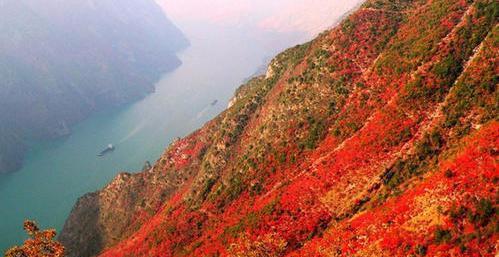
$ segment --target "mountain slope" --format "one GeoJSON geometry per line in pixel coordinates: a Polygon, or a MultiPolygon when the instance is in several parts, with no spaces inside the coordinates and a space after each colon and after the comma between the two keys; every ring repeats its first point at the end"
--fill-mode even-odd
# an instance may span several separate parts
{"type": "Polygon", "coordinates": [[[0,102],[0,173],[16,170],[22,165],[23,155],[26,148],[25,143],[35,139],[53,138],[68,134],[72,125],[86,117],[90,112],[112,106],[123,104],[140,98],[153,90],[153,83],[165,72],[177,67],[180,63],[174,53],[186,46],[187,42],[183,35],[164,15],[154,1],[117,0],[93,1],[72,0],[68,1],[12,0],[0,0],[0,102]]]}
{"type": "Polygon", "coordinates": [[[105,188],[80,199],[66,223],[60,238],[74,256],[89,256],[103,250],[100,256],[406,256],[414,255],[495,256],[498,236],[497,225],[497,149],[499,141],[498,104],[498,5],[496,1],[412,0],[370,0],[337,27],[323,33],[310,43],[289,49],[273,59],[265,76],[257,77],[240,87],[227,110],[190,136],[173,143],[151,169],[137,174],[121,174],[105,188]],[[78,251],[87,247],[89,241],[95,242],[91,253],[78,251]]]}

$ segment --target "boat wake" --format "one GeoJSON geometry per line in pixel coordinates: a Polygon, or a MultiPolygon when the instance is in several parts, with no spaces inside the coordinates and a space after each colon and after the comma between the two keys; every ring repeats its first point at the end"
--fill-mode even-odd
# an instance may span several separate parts
{"type": "Polygon", "coordinates": [[[139,132],[145,127],[145,122],[142,122],[132,130],[124,137],[118,142],[119,144],[123,143],[128,140],[134,136],[139,132]]]}

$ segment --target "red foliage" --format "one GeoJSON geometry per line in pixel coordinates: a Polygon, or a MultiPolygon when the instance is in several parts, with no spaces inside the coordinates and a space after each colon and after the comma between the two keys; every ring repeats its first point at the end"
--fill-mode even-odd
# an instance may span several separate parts
{"type": "MultiPolygon", "coordinates": [[[[264,156],[263,161],[248,157],[255,164],[243,173],[250,181],[238,181],[234,199],[227,200],[227,194],[220,194],[193,207],[187,199],[187,191],[181,191],[167,203],[129,239],[105,252],[101,257],[136,256],[246,256],[282,256],[342,256],[361,255],[408,256],[412,254],[471,256],[478,253],[489,257],[499,237],[495,232],[487,236],[478,236],[492,225],[451,212],[455,205],[480,218],[487,216],[477,203],[489,207],[488,199],[496,199],[499,170],[497,164],[497,148],[499,144],[499,122],[490,122],[465,139],[455,136],[450,129],[445,129],[443,137],[452,141],[444,155],[424,156],[417,160],[432,169],[424,174],[414,174],[400,187],[401,191],[395,196],[377,201],[374,197],[382,197],[383,173],[397,161],[414,153],[416,143],[441,122],[440,103],[452,85],[434,70],[450,55],[461,56],[465,53],[455,28],[464,20],[470,1],[424,1],[410,12],[365,8],[355,13],[339,27],[330,31],[323,40],[330,43],[328,65],[334,68],[329,75],[333,78],[345,78],[344,86],[349,92],[348,96],[338,98],[338,110],[325,121],[327,131],[314,149],[303,150],[291,143],[272,145],[286,160],[280,160],[274,155],[264,156]],[[252,192],[246,184],[261,183],[260,192],[252,192]],[[435,18],[434,29],[428,30],[428,22],[420,17],[435,18]],[[438,13],[440,5],[447,6],[448,12],[438,13]],[[408,20],[403,24],[405,14],[408,20]]],[[[287,71],[268,95],[258,115],[250,120],[231,156],[223,161],[234,162],[254,140],[250,132],[255,130],[279,107],[278,94],[285,90],[288,77],[302,75],[308,67],[305,59],[293,70],[287,71]]],[[[193,138],[176,142],[174,152],[167,156],[176,170],[190,164],[191,156],[200,155],[206,144],[193,143],[193,138]]],[[[278,136],[293,140],[299,132],[297,126],[286,126],[278,136]]],[[[230,178],[221,169],[216,186],[228,187],[230,178]]],[[[459,57],[450,63],[463,65],[465,58],[459,57]]],[[[289,124],[298,123],[290,117],[289,124]]]]}

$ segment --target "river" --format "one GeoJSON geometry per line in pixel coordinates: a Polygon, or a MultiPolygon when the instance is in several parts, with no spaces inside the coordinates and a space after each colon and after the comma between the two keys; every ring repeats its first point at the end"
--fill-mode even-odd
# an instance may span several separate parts
{"type": "Polygon", "coordinates": [[[137,102],[117,108],[96,113],[73,128],[72,133],[69,137],[51,141],[34,143],[26,158],[24,166],[20,171],[0,176],[0,253],[14,244],[20,244],[25,237],[22,227],[23,220],[27,218],[35,220],[44,228],[54,228],[59,231],[77,198],[87,192],[94,191],[104,186],[120,171],[136,171],[141,169],[146,160],[154,162],[174,138],[185,136],[224,110],[235,89],[271,56],[284,47],[297,42],[299,36],[289,35],[273,35],[239,29],[196,24],[182,24],[181,28],[191,42],[191,46],[178,54],[183,63],[178,69],[163,76],[156,86],[156,92],[137,102]],[[114,144],[117,149],[101,158],[96,155],[110,143],[114,144]],[[215,100],[219,101],[212,105],[215,100]]]}

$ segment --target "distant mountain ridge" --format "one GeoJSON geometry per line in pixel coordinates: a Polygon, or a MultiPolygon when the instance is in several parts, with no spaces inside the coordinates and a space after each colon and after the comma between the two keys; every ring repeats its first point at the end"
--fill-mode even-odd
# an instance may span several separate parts
{"type": "Polygon", "coordinates": [[[362,0],[339,1],[321,0],[275,0],[271,1],[261,0],[185,0],[181,1],[171,0],[156,0],[173,18],[192,21],[200,21],[227,26],[256,26],[260,30],[271,31],[281,33],[288,33],[295,32],[304,33],[307,39],[316,35],[334,24],[339,16],[361,4],[362,0]],[[204,11],[209,8],[209,12],[204,11]]]}
{"type": "Polygon", "coordinates": [[[499,3],[494,0],[369,0],[334,28],[324,32],[311,42],[288,49],[272,60],[265,74],[251,79],[237,90],[229,108],[190,135],[172,143],[152,167],[136,174],[122,173],[101,190],[84,195],[77,201],[59,237],[71,257],[165,257],[176,256],[287,257],[460,256],[496,256],[499,236],[499,100],[499,3]]]}
{"type": "Polygon", "coordinates": [[[26,149],[26,141],[34,139],[53,138],[68,134],[72,125],[86,117],[93,111],[130,102],[145,96],[149,92],[153,91],[154,84],[164,72],[174,69],[181,63],[174,53],[187,46],[188,42],[184,36],[168,19],[157,4],[152,0],[141,1],[135,0],[53,0],[49,1],[33,0],[0,0],[0,110],[0,173],[16,170],[22,165],[23,156],[26,149]]]}

